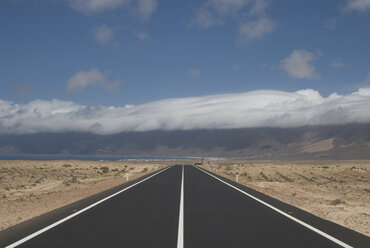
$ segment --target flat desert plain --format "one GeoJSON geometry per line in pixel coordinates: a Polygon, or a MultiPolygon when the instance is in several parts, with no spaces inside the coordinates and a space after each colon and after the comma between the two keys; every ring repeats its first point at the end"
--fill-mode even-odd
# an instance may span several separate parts
{"type": "Polygon", "coordinates": [[[0,161],[0,230],[2,230],[31,218],[37,216],[100,192],[126,182],[126,170],[129,170],[129,181],[146,174],[169,165],[169,162],[125,161],[120,162],[96,161],[25,161],[13,160],[11,161],[0,161]]]}
{"type": "MultiPolygon", "coordinates": [[[[332,221],[366,235],[370,237],[370,161],[315,161],[299,160],[295,161],[267,160],[219,160],[206,163],[202,167],[225,177],[235,180],[236,171],[239,175],[239,182],[249,187],[307,211],[322,218],[332,221]]],[[[129,170],[131,180],[174,163],[185,163],[180,161],[155,161],[151,162],[141,161],[104,162],[96,161],[0,161],[0,230],[84,198],[125,182],[125,169],[129,170]]]]}
{"type": "Polygon", "coordinates": [[[307,161],[303,160],[293,161],[254,160],[234,161],[220,161],[222,160],[203,165],[204,168],[230,179],[236,180],[236,171],[239,175],[239,183],[243,184],[249,187],[302,209],[322,218],[326,219],[352,229],[365,235],[370,236],[370,160],[362,161],[358,160],[354,161],[307,161]]]}

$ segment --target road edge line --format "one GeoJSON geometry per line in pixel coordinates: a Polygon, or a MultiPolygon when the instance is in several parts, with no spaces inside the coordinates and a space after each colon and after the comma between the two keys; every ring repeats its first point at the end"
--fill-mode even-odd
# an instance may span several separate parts
{"type": "Polygon", "coordinates": [[[111,198],[135,186],[159,174],[173,167],[175,165],[172,165],[148,177],[144,178],[144,179],[129,186],[119,191],[100,200],[64,218],[37,231],[5,247],[6,248],[12,248],[17,246],[37,236],[70,219],[78,215],[111,198]]]}
{"type": "Polygon", "coordinates": [[[177,248],[182,248],[184,247],[183,242],[184,244],[184,165],[182,165],[182,170],[181,189],[180,201],[179,214],[179,218],[178,231],[177,248]]]}
{"type": "Polygon", "coordinates": [[[315,232],[326,238],[343,247],[348,248],[353,248],[353,247],[328,234],[304,222],[294,217],[275,207],[269,204],[250,194],[236,187],[213,175],[201,168],[194,166],[192,166],[203,172],[227,185],[236,190],[244,194],[253,199],[266,206],[281,214],[290,219],[298,223],[315,232]]]}

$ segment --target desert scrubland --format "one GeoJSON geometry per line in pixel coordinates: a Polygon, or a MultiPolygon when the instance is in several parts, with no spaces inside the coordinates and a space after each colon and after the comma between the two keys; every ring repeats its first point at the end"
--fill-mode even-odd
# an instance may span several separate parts
{"type": "Polygon", "coordinates": [[[249,187],[285,202],[300,208],[320,217],[334,222],[366,235],[370,236],[370,160],[342,161],[303,161],[305,160],[295,161],[252,160],[250,161],[217,161],[204,165],[203,167],[225,177],[235,180],[237,171],[239,175],[239,182],[249,187]]]}
{"type": "Polygon", "coordinates": [[[104,161],[25,161],[14,160],[10,161],[0,161],[0,231],[13,225],[63,206],[126,182],[126,170],[129,170],[129,181],[168,165],[170,162],[124,161],[114,162],[104,161]]]}
{"type": "MultiPolygon", "coordinates": [[[[332,221],[366,235],[370,237],[370,160],[337,161],[329,160],[325,161],[321,160],[291,160],[287,161],[279,160],[216,160],[209,164],[205,163],[202,167],[223,176],[235,180],[236,171],[239,175],[239,182],[249,187],[307,211],[322,218],[332,221]]],[[[125,170],[129,170],[130,180],[141,176],[174,163],[169,161],[122,161],[118,162],[98,161],[74,161],[0,161],[0,231],[13,225],[113,187],[126,181],[125,170]]]]}

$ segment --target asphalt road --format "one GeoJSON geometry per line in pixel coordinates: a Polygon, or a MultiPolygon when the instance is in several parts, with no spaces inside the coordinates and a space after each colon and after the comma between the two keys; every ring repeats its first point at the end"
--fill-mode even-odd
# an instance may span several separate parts
{"type": "Polygon", "coordinates": [[[112,192],[101,195],[100,202],[91,207],[91,198],[89,204],[81,204],[82,210],[75,210],[74,216],[70,217],[69,208],[50,217],[41,217],[43,221],[36,222],[39,230],[42,225],[47,228],[37,232],[35,225],[28,224],[26,227],[16,228],[6,232],[0,232],[4,236],[0,240],[5,246],[16,247],[151,247],[168,248],[185,247],[189,248],[206,247],[325,247],[370,247],[370,238],[330,222],[324,220],[221,177],[217,177],[193,166],[183,166],[177,165],[164,170],[157,174],[151,175],[116,189],[117,194],[111,197],[112,192]],[[58,216],[63,220],[55,223],[58,216]],[[9,234],[18,231],[16,236],[9,234]]]}

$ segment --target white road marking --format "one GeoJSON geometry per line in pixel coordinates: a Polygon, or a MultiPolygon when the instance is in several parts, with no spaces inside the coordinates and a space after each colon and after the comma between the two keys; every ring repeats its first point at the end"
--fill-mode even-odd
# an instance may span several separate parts
{"type": "Polygon", "coordinates": [[[180,201],[179,214],[179,220],[178,231],[177,248],[183,248],[184,238],[184,167],[182,164],[182,172],[181,191],[180,201]]]}
{"type": "Polygon", "coordinates": [[[353,248],[353,247],[349,245],[318,229],[294,217],[271,205],[259,199],[254,196],[249,194],[238,188],[230,184],[215,176],[200,168],[196,167],[195,167],[203,172],[216,179],[236,190],[259,202],[264,205],[283,215],[288,218],[298,223],[315,232],[326,238],[343,247],[348,248],[353,248]]]}
{"type": "Polygon", "coordinates": [[[172,167],[174,166],[171,166],[150,176],[140,181],[129,186],[124,189],[117,192],[84,208],[60,220],[42,229],[31,234],[20,240],[5,247],[6,248],[12,248],[17,246],[41,234],[62,223],[80,214],[109,199],[133,187],[155,176],[172,167]]]}

